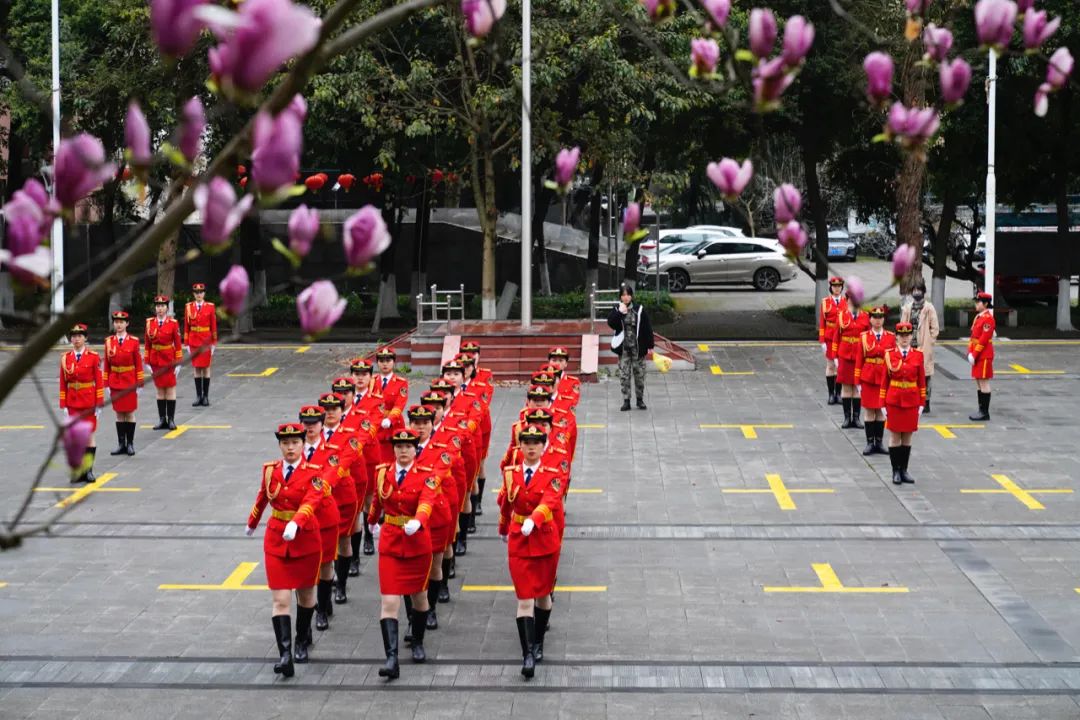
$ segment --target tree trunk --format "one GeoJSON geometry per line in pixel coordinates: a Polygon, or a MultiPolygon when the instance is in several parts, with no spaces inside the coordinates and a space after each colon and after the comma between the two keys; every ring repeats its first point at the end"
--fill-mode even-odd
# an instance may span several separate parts
{"type": "Polygon", "coordinates": [[[174,311],[172,305],[174,300],[176,255],[179,237],[179,233],[174,233],[164,240],[158,251],[157,266],[157,293],[170,297],[170,311],[174,311]]]}
{"type": "Polygon", "coordinates": [[[602,207],[602,194],[601,185],[605,168],[603,162],[597,161],[593,168],[591,180],[592,194],[590,200],[588,233],[588,246],[585,289],[587,294],[594,285],[598,285],[598,271],[600,247],[600,230],[602,207]]]}
{"type": "MultiPolygon", "coordinates": [[[[377,301],[372,328],[372,332],[379,332],[382,319],[400,317],[397,308],[397,295],[395,266],[397,245],[397,241],[400,237],[400,223],[395,223],[393,211],[383,207],[382,212],[383,218],[389,227],[395,227],[394,239],[378,259],[378,265],[380,276],[377,301]]],[[[419,308],[417,308],[418,316],[419,320],[419,308]]],[[[391,199],[391,203],[397,202],[391,199]]]]}
{"type": "Polygon", "coordinates": [[[542,173],[534,173],[536,184],[534,195],[534,201],[535,205],[532,220],[532,236],[535,242],[535,259],[539,269],[540,289],[540,294],[544,296],[552,295],[544,232],[545,226],[545,218],[552,202],[556,196],[556,192],[545,185],[542,173]]]}
{"type": "Polygon", "coordinates": [[[945,294],[947,273],[948,247],[956,214],[957,204],[956,190],[950,186],[944,194],[942,212],[934,240],[934,263],[930,301],[938,312],[940,318],[944,318],[945,308],[945,294]]]}
{"type": "MultiPolygon", "coordinates": [[[[903,154],[897,185],[897,246],[905,244],[915,248],[915,260],[910,270],[901,281],[901,295],[909,295],[914,279],[922,277],[922,251],[923,241],[921,227],[921,196],[926,167],[926,158],[921,152],[908,152],[903,154]]],[[[902,91],[904,102],[907,107],[922,107],[925,102],[925,84],[923,72],[916,64],[921,54],[921,50],[915,50],[913,45],[907,50],[905,59],[904,84],[902,91]]]]}
{"type": "Polygon", "coordinates": [[[1055,174],[1055,188],[1058,234],[1058,244],[1057,265],[1064,270],[1064,274],[1059,277],[1056,322],[1056,329],[1060,331],[1075,331],[1071,318],[1071,274],[1072,248],[1069,234],[1070,218],[1068,197],[1069,177],[1069,147],[1070,139],[1073,89],[1067,85],[1062,91],[1058,103],[1060,109],[1061,127],[1058,137],[1059,143],[1057,154],[1057,170],[1055,174]]]}
{"type": "Polygon", "coordinates": [[[498,213],[496,202],[494,158],[491,153],[490,143],[484,145],[484,187],[485,199],[483,231],[482,303],[482,320],[497,320],[497,305],[495,255],[498,213]]]}
{"type": "Polygon", "coordinates": [[[427,273],[428,259],[427,255],[431,208],[431,192],[426,176],[423,181],[421,193],[417,201],[416,217],[414,227],[413,277],[412,282],[413,295],[425,292],[427,285],[427,273]]]}
{"type": "Polygon", "coordinates": [[[827,291],[829,267],[827,262],[828,250],[828,227],[827,216],[821,192],[821,187],[818,173],[816,148],[810,142],[802,142],[802,159],[809,206],[809,213],[812,220],[814,231],[813,235],[816,254],[815,267],[815,316],[827,291]]]}

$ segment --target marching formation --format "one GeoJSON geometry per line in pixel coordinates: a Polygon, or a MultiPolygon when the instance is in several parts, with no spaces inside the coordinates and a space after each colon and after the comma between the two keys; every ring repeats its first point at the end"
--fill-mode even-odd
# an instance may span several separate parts
{"type": "MultiPolygon", "coordinates": [[[[412,662],[426,662],[425,633],[439,629],[436,605],[451,602],[448,581],[455,577],[457,559],[468,555],[468,535],[475,532],[485,486],[484,466],[491,440],[492,373],[479,365],[480,345],[467,341],[413,406],[408,406],[409,380],[396,372],[394,350],[384,347],[374,354],[376,368],[364,357],[351,361],[349,375],[337,378],[315,404],[301,406],[296,422],[281,423],[275,432],[282,458],[263,464],[257,496],[245,530],[251,536],[269,507],[263,547],[279,658],[274,672],[292,678],[296,663],[308,663],[315,631],[329,631],[335,605],[347,604],[347,578],[360,575],[358,553],[378,554],[379,620],[385,660],[378,675],[391,680],[400,676],[400,641],[408,645],[412,662]],[[399,622],[403,605],[406,626],[403,636],[399,622]],[[296,593],[295,630],[290,609],[296,593]]],[[[532,375],[525,405],[511,429],[509,444],[500,462],[498,533],[507,545],[509,571],[517,597],[516,623],[522,654],[522,676],[531,678],[543,656],[544,638],[551,612],[565,522],[564,500],[569,489],[577,429],[573,413],[580,397],[580,381],[565,372],[570,355],[565,348],[552,348],[548,364],[532,375]]]]}
{"type": "MultiPolygon", "coordinates": [[[[914,342],[915,323],[926,314],[906,308],[893,333],[883,328],[888,308],[882,305],[865,312],[845,294],[843,278],[833,277],[830,281],[830,294],[822,302],[819,312],[818,338],[826,361],[827,405],[842,404],[844,415],[843,429],[865,429],[866,445],[862,455],[889,454],[892,468],[892,482],[897,485],[916,482],[908,471],[913,437],[923,413],[929,411],[929,377],[933,371],[933,363],[914,342]],[[883,445],[885,430],[889,430],[888,449],[883,445]]],[[[979,409],[970,419],[980,421],[989,420],[990,380],[993,376],[993,339],[995,327],[991,295],[979,291],[974,300],[976,313],[973,322],[967,355],[977,385],[979,409]]],[[[932,328],[924,328],[930,335],[924,335],[927,353],[932,353],[930,346],[937,334],[936,319],[933,315],[932,328]]],[[[921,288],[916,288],[917,302],[922,300],[921,288]]]]}
{"type": "Polygon", "coordinates": [[[105,339],[103,358],[88,347],[88,327],[84,324],[76,324],[67,332],[72,349],[61,357],[59,379],[59,407],[71,417],[88,421],[92,427],[82,471],[72,476],[71,483],[90,483],[96,480],[93,469],[96,446],[97,421],[108,395],[114,412],[118,445],[110,454],[114,456],[135,454],[135,416],[147,372],[152,376],[156,391],[159,421],[154,430],[175,430],[176,386],[185,346],[194,369],[197,399],[193,406],[209,406],[209,382],[211,361],[217,341],[217,318],[215,306],[205,300],[205,284],[193,284],[193,300],[186,305],[182,333],[178,321],[168,316],[169,296],[157,295],[154,299],[154,315],[146,320],[143,340],[129,333],[130,314],[119,309],[111,314],[114,333],[105,339]]]}

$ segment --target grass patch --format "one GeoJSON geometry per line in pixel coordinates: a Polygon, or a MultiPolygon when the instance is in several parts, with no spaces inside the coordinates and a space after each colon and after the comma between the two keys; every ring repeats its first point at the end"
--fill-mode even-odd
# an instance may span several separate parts
{"type": "Polygon", "coordinates": [[[794,323],[812,325],[816,325],[816,309],[815,305],[808,304],[806,305],[793,305],[780,308],[775,312],[786,321],[794,323]]]}

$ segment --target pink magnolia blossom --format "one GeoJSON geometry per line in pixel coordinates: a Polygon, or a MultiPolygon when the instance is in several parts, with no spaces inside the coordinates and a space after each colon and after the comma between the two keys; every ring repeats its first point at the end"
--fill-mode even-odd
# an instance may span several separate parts
{"type": "Polygon", "coordinates": [[[507,5],[505,0],[461,0],[461,10],[465,18],[466,28],[470,35],[476,38],[482,38],[488,35],[494,25],[505,13],[507,5]]]}
{"type": "Polygon", "coordinates": [[[885,101],[891,96],[894,68],[893,60],[888,54],[881,52],[872,52],[865,57],[863,67],[867,77],[866,95],[875,103],[881,103],[885,101]]]}
{"type": "Polygon", "coordinates": [[[702,0],[702,3],[716,27],[721,28],[726,25],[731,9],[731,0],[702,0]]]}
{"type": "Polygon", "coordinates": [[[297,310],[302,330],[309,335],[316,335],[324,332],[334,325],[340,318],[346,309],[346,301],[340,297],[333,283],[328,280],[320,280],[313,283],[300,294],[297,299],[297,310]]]}
{"type": "Polygon", "coordinates": [[[225,310],[234,317],[240,315],[244,309],[250,288],[250,280],[247,272],[242,265],[234,264],[227,274],[219,284],[219,290],[225,310]]]}
{"type": "Polygon", "coordinates": [[[55,157],[54,168],[55,196],[64,208],[73,208],[77,202],[113,178],[116,172],[115,165],[107,161],[103,143],[97,138],[84,132],[72,137],[61,141],[55,157]]]}
{"type": "Polygon", "coordinates": [[[576,174],[581,152],[579,147],[576,146],[572,148],[562,148],[557,155],[555,162],[554,182],[561,187],[568,187],[576,174]]]}
{"type": "Polygon", "coordinates": [[[801,209],[801,194],[792,184],[784,183],[777,187],[774,193],[774,212],[776,225],[785,225],[797,217],[801,209]]]}
{"type": "Polygon", "coordinates": [[[901,279],[913,266],[917,256],[917,251],[915,247],[909,244],[901,244],[894,250],[892,262],[892,274],[895,279],[901,279]]]}
{"type": "Polygon", "coordinates": [[[201,184],[195,189],[193,198],[195,206],[202,218],[202,240],[212,248],[224,245],[252,206],[255,196],[248,194],[238,201],[232,185],[225,179],[216,176],[207,183],[201,184]]]}
{"type": "Polygon", "coordinates": [[[16,257],[34,252],[49,232],[53,219],[58,212],[57,204],[49,198],[43,185],[35,177],[26,180],[22,189],[15,192],[0,212],[5,217],[7,238],[6,247],[12,257],[16,257]]]}
{"type": "Polygon", "coordinates": [[[1048,20],[1046,11],[1039,10],[1024,13],[1023,36],[1025,47],[1029,50],[1036,50],[1057,31],[1061,23],[1061,17],[1056,17],[1052,20],[1048,20]]]}
{"type": "Polygon", "coordinates": [[[794,15],[788,19],[785,25],[782,56],[786,66],[793,67],[800,65],[812,47],[815,35],[814,25],[800,15],[794,15]]]}
{"type": "Polygon", "coordinates": [[[150,0],[150,20],[153,37],[161,52],[171,56],[182,56],[191,49],[205,24],[197,15],[196,10],[209,0],[150,0]]]}
{"type": "Polygon", "coordinates": [[[925,143],[938,129],[940,122],[937,112],[932,108],[907,108],[900,102],[895,102],[890,109],[887,124],[891,136],[898,137],[907,145],[919,145],[925,143]]]}
{"type": "Polygon", "coordinates": [[[261,112],[255,117],[252,133],[253,148],[251,173],[260,191],[271,194],[294,183],[299,170],[303,139],[302,123],[294,112],[287,109],[272,118],[267,112],[261,112]]]}
{"type": "Polygon", "coordinates": [[[310,251],[314,240],[319,231],[320,225],[319,215],[317,211],[302,204],[292,211],[289,218],[288,225],[289,249],[300,258],[305,257],[310,251]]]}
{"type": "Polygon", "coordinates": [[[641,217],[641,207],[639,203],[631,202],[626,207],[623,214],[623,234],[624,238],[631,236],[639,230],[641,217]]]}
{"type": "Polygon", "coordinates": [[[675,0],[639,0],[652,21],[657,21],[662,20],[673,15],[675,10],[676,4],[675,0]]]}
{"type": "Polygon", "coordinates": [[[1001,48],[1008,47],[1012,37],[1018,10],[1016,3],[1012,0],[979,0],[975,6],[974,12],[977,35],[981,45],[1001,48]]]}
{"type": "Polygon", "coordinates": [[[757,111],[767,111],[775,108],[783,94],[791,85],[794,81],[794,74],[786,71],[783,57],[776,57],[770,60],[761,60],[752,73],[752,85],[754,92],[754,106],[757,111]]]}
{"type": "Polygon", "coordinates": [[[778,232],[778,240],[789,256],[797,257],[809,241],[808,235],[800,223],[795,220],[788,220],[778,232]]]}
{"type": "Polygon", "coordinates": [[[178,148],[189,163],[194,161],[201,151],[202,141],[202,134],[206,126],[206,119],[204,109],[201,100],[196,96],[190,99],[182,108],[181,122],[177,132],[178,136],[177,140],[178,148]]]}
{"type": "Polygon", "coordinates": [[[299,122],[303,123],[307,117],[308,107],[306,100],[301,94],[296,94],[284,110],[291,113],[297,118],[299,122]]]}
{"type": "Polygon", "coordinates": [[[52,269],[52,255],[50,249],[40,244],[31,252],[15,256],[7,249],[0,249],[0,265],[6,266],[17,280],[28,285],[35,285],[48,286],[48,282],[52,269]]]}
{"type": "Polygon", "coordinates": [[[1034,113],[1039,117],[1043,117],[1047,114],[1049,106],[1049,94],[1054,92],[1054,88],[1048,83],[1041,83],[1037,89],[1034,96],[1034,113]]]}
{"type": "Polygon", "coordinates": [[[89,419],[73,419],[64,428],[62,440],[68,467],[73,470],[77,470],[82,466],[89,442],[93,432],[93,424],[89,419]]]}
{"type": "Polygon", "coordinates": [[[751,10],[749,22],[749,44],[751,52],[758,58],[763,58],[769,56],[774,48],[777,36],[777,23],[773,12],[766,8],[755,8],[751,10]]]}
{"type": "Polygon", "coordinates": [[[732,199],[737,198],[745,189],[753,177],[753,165],[749,159],[745,160],[741,165],[731,158],[723,158],[719,163],[711,162],[707,165],[707,174],[709,178],[725,198],[732,199]]]}
{"type": "Polygon", "coordinates": [[[962,101],[969,87],[972,76],[972,70],[969,64],[961,58],[957,58],[952,61],[943,61],[939,67],[939,76],[942,98],[945,103],[951,105],[962,101]]]}
{"type": "Polygon", "coordinates": [[[857,276],[853,275],[843,279],[845,280],[845,293],[853,304],[857,306],[861,304],[865,296],[865,291],[863,283],[857,276]]]}
{"type": "Polygon", "coordinates": [[[294,4],[291,0],[246,0],[239,5],[239,12],[223,14],[219,7],[214,13],[201,13],[219,41],[218,45],[210,50],[209,59],[212,75],[225,87],[232,87],[247,92],[257,92],[264,84],[284,63],[312,49],[318,40],[321,22],[307,6],[294,4]]]}
{"type": "Polygon", "coordinates": [[[347,263],[352,268],[361,268],[388,248],[391,242],[391,236],[379,210],[372,205],[366,205],[347,219],[344,224],[343,241],[347,263]]]}
{"type": "Polygon", "coordinates": [[[946,28],[939,28],[935,24],[929,23],[924,30],[922,37],[925,49],[925,57],[936,62],[941,62],[945,60],[953,45],[954,39],[952,32],[946,28]]]}
{"type": "Polygon", "coordinates": [[[137,166],[146,166],[150,164],[152,157],[150,135],[150,129],[146,119],[137,102],[132,101],[128,107],[125,124],[125,145],[132,163],[137,166]]]}
{"type": "Polygon", "coordinates": [[[716,41],[708,38],[696,38],[691,41],[691,53],[692,67],[691,74],[697,76],[709,76],[714,75],[719,58],[719,47],[716,41]]]}
{"type": "Polygon", "coordinates": [[[1074,65],[1074,59],[1067,47],[1061,47],[1054,52],[1049,61],[1047,69],[1046,79],[1046,83],[1056,90],[1063,88],[1073,71],[1074,65]]]}
{"type": "Polygon", "coordinates": [[[911,15],[922,16],[928,12],[932,0],[905,0],[907,10],[911,15]]]}

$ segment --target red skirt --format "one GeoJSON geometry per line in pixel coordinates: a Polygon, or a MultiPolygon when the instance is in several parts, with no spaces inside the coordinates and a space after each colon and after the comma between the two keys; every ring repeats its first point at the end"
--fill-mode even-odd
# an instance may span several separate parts
{"type": "Polygon", "coordinates": [[[212,355],[209,344],[204,346],[190,346],[191,356],[191,364],[193,368],[206,368],[210,367],[212,359],[212,355]]]}
{"type": "Polygon", "coordinates": [[[554,589],[560,553],[556,552],[549,555],[530,557],[509,557],[509,569],[517,598],[522,600],[539,598],[551,594],[554,589]]]}
{"type": "Polygon", "coordinates": [[[130,413],[136,411],[138,406],[138,396],[136,388],[133,386],[129,388],[117,389],[111,389],[112,407],[116,413],[130,413]]]}
{"type": "Polygon", "coordinates": [[[886,429],[899,433],[908,433],[918,431],[919,412],[920,407],[903,407],[887,405],[886,429]]]}
{"type": "Polygon", "coordinates": [[[380,595],[411,595],[426,591],[433,557],[429,554],[424,554],[408,558],[395,557],[379,553],[379,575],[380,595]]]}
{"type": "Polygon", "coordinates": [[[355,521],[359,507],[356,501],[338,505],[340,517],[337,533],[338,537],[350,537],[354,531],[355,521]]]}
{"type": "Polygon", "coordinates": [[[67,408],[68,417],[77,417],[89,411],[91,411],[83,419],[92,424],[92,431],[96,432],[97,428],[97,418],[93,413],[90,408],[71,408],[67,408]]]}
{"type": "Polygon", "coordinates": [[[320,564],[333,561],[337,558],[338,546],[338,527],[333,525],[324,529],[320,528],[320,538],[322,549],[321,559],[320,564]]]}
{"type": "Polygon", "coordinates": [[[880,409],[884,406],[884,402],[881,398],[880,394],[881,390],[881,385],[871,384],[864,382],[861,385],[861,403],[863,408],[868,409],[876,410],[880,409]]]}
{"type": "Polygon", "coordinates": [[[838,364],[837,381],[844,385],[856,385],[855,374],[855,359],[838,358],[838,364]]]}
{"type": "Polygon", "coordinates": [[[317,584],[321,559],[321,553],[313,553],[298,557],[283,557],[264,553],[264,560],[269,590],[292,590],[312,587],[317,584]]]}
{"type": "Polygon", "coordinates": [[[156,374],[160,368],[151,365],[151,370],[155,373],[153,379],[155,387],[160,388],[167,388],[176,387],[177,383],[176,378],[176,366],[160,374],[156,374]]]}
{"type": "Polygon", "coordinates": [[[993,359],[981,359],[976,361],[971,370],[971,377],[974,379],[993,379],[993,359]]]}
{"type": "Polygon", "coordinates": [[[438,526],[430,526],[429,529],[433,553],[443,552],[454,539],[454,530],[456,530],[457,524],[455,514],[454,522],[438,526]]]}

